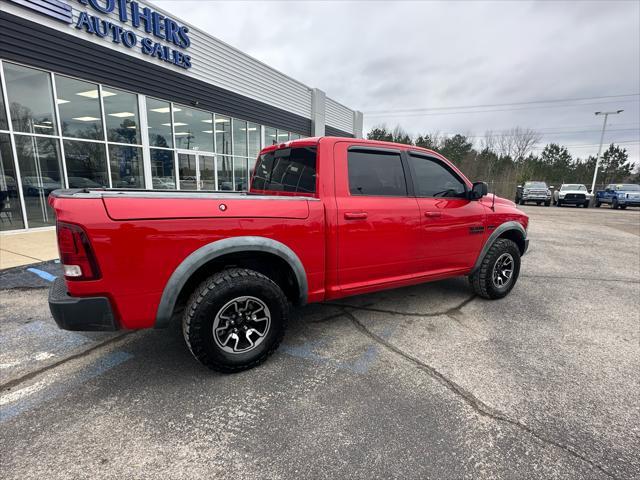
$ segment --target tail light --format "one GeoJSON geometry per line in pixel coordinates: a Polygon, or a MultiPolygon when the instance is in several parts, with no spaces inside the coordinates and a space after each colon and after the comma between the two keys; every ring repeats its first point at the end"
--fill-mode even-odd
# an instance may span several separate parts
{"type": "Polygon", "coordinates": [[[59,222],[57,225],[57,236],[61,262],[63,266],[64,274],[67,279],[74,280],[94,280],[100,278],[100,272],[87,235],[83,229],[76,225],[59,222]]]}

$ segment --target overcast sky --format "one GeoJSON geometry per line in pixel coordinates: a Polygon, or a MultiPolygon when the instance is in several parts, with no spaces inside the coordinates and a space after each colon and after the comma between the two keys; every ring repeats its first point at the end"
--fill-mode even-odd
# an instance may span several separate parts
{"type": "Polygon", "coordinates": [[[488,129],[498,132],[517,126],[533,128],[543,134],[543,144],[552,141],[568,145],[573,154],[582,157],[597,153],[603,118],[594,116],[595,110],[626,110],[610,119],[605,141],[623,142],[635,161],[640,160],[640,44],[640,1],[439,1],[299,1],[272,2],[154,0],[156,4],[213,35],[306,84],[324,90],[331,98],[365,113],[365,132],[377,124],[399,125],[413,134],[433,132],[471,134],[480,139],[488,129]],[[485,107],[470,107],[620,95],[614,98],[485,107]],[[443,107],[465,107],[455,110],[423,110],[443,107]]]}

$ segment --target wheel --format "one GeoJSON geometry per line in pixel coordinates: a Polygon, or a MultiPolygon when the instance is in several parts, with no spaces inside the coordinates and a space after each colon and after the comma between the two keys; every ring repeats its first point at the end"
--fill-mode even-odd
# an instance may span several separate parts
{"type": "Polygon", "coordinates": [[[520,269],[520,252],[517,246],[512,240],[506,239],[498,239],[491,247],[485,256],[480,266],[474,273],[469,276],[470,283],[476,294],[484,298],[491,299],[497,299],[505,297],[512,289],[517,281],[520,269]]]}
{"type": "Polygon", "coordinates": [[[561,207],[562,205],[561,199],[560,201],[559,199],[556,203],[557,207],[561,207]]]}
{"type": "Polygon", "coordinates": [[[583,207],[585,208],[589,208],[589,201],[587,201],[583,203],[583,207]]]}
{"type": "Polygon", "coordinates": [[[594,205],[596,208],[600,208],[601,206],[601,202],[600,202],[596,200],[594,205]]]}
{"type": "Polygon", "coordinates": [[[612,203],[612,208],[614,209],[618,209],[618,202],[615,198],[612,203]]]}
{"type": "Polygon", "coordinates": [[[283,338],[287,323],[289,306],[286,297],[278,285],[264,275],[249,269],[233,268],[216,273],[203,282],[192,295],[187,304],[183,319],[183,335],[190,350],[196,359],[209,368],[224,373],[234,373],[257,366],[276,350],[283,338]]]}
{"type": "Polygon", "coordinates": [[[544,205],[547,207],[549,207],[551,202],[550,201],[550,200],[546,201],[545,200],[544,205]]]}
{"type": "Polygon", "coordinates": [[[536,202],[536,205],[539,206],[541,205],[541,202],[536,202]]]}
{"type": "Polygon", "coordinates": [[[520,204],[518,205],[524,205],[525,203],[525,201],[521,198],[520,198],[518,203],[520,204]]]}
{"type": "Polygon", "coordinates": [[[621,205],[619,207],[621,210],[625,210],[627,207],[627,205],[621,205]]]}

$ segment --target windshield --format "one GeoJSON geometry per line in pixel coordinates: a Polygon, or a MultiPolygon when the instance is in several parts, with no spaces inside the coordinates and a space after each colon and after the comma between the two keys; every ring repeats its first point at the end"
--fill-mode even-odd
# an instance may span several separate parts
{"type": "Polygon", "coordinates": [[[581,184],[564,184],[566,185],[562,185],[561,190],[570,190],[585,191],[587,190],[585,186],[581,184]]]}
{"type": "Polygon", "coordinates": [[[548,187],[547,186],[545,182],[526,182],[524,186],[526,188],[541,188],[545,189],[548,187]]]}
{"type": "Polygon", "coordinates": [[[317,149],[314,145],[309,147],[285,148],[268,152],[259,156],[252,181],[251,190],[302,193],[316,193],[316,155],[317,149]]]}
{"type": "Polygon", "coordinates": [[[615,186],[615,190],[620,191],[631,191],[636,192],[640,191],[640,185],[634,184],[620,184],[615,186]]]}

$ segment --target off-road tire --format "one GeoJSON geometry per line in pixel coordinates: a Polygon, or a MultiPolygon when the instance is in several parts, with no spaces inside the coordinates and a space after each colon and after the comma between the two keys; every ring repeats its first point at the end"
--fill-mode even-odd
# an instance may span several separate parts
{"type": "Polygon", "coordinates": [[[487,299],[497,299],[505,297],[513,288],[517,281],[519,274],[521,261],[520,252],[517,245],[512,240],[506,239],[498,239],[490,248],[478,269],[468,277],[471,285],[476,294],[487,299]],[[508,253],[512,256],[514,264],[514,268],[511,280],[504,288],[498,288],[493,284],[492,275],[494,266],[499,257],[504,253],[508,253]]]}
{"type": "Polygon", "coordinates": [[[253,270],[238,268],[232,268],[216,273],[200,284],[191,296],[186,306],[182,324],[184,338],[193,356],[204,365],[213,370],[225,373],[233,373],[252,368],[264,362],[278,347],[284,336],[288,320],[289,306],[286,297],[278,285],[267,277],[253,270]],[[213,325],[216,315],[229,301],[241,296],[253,296],[266,304],[270,313],[270,327],[261,343],[252,350],[242,353],[228,353],[218,346],[214,340],[213,325]]]}

